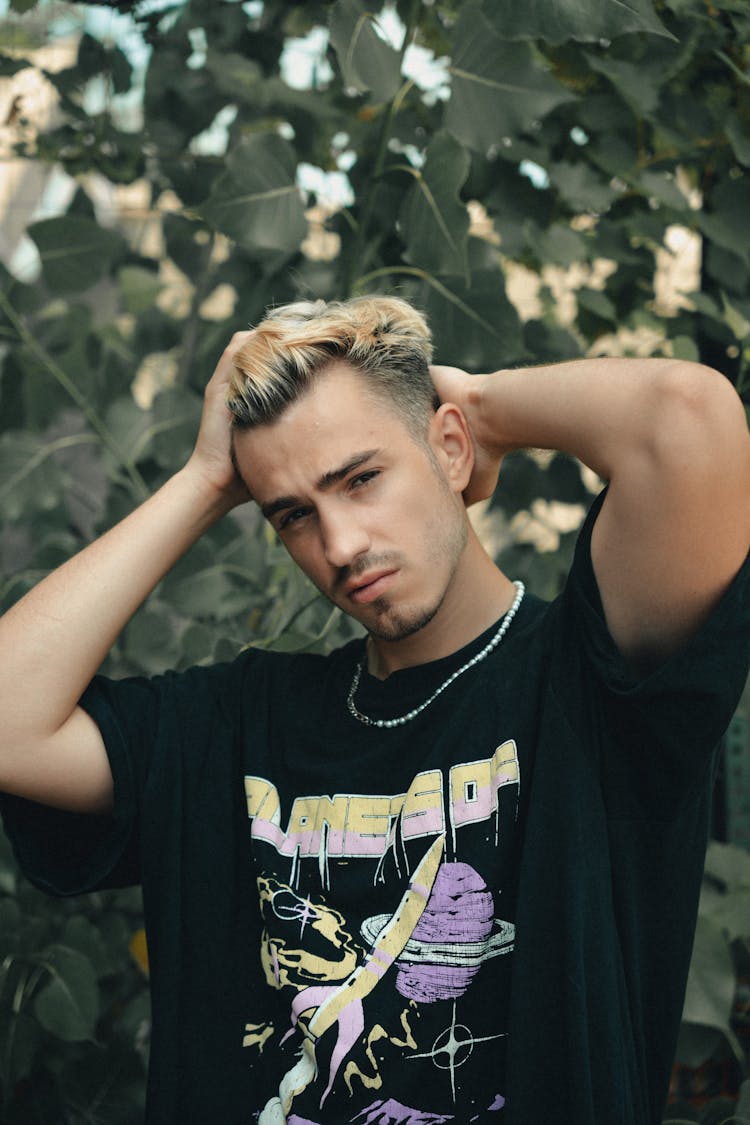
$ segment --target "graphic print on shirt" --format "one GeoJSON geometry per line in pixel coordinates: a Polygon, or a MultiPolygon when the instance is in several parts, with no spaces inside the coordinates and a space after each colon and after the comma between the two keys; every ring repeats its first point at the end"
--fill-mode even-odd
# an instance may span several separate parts
{"type": "MultiPolygon", "coordinates": [[[[289,1020],[284,1028],[265,1022],[246,1024],[244,1044],[262,1053],[269,1041],[293,1046],[298,1053],[257,1119],[261,1125],[318,1124],[291,1111],[309,1086],[323,1115],[331,1091],[381,1091],[384,1084],[381,1062],[384,1047],[398,1050],[405,1064],[421,1059],[446,1074],[445,1101],[439,1113],[410,1106],[393,1096],[352,1110],[351,1122],[454,1122],[458,1071],[482,1045],[505,1037],[502,1031],[476,1035],[461,1016],[460,1003],[484,964],[513,950],[514,924],[497,915],[494,895],[476,867],[460,858],[463,831],[471,825],[483,832],[488,849],[497,851],[501,833],[517,816],[520,775],[516,743],[508,739],[486,758],[416,775],[406,794],[343,794],[296,797],[284,829],[279,795],[273,783],[259,777],[245,777],[245,793],[253,843],[269,844],[269,863],[257,880],[263,926],[260,957],[267,984],[289,997],[289,1020]],[[369,861],[373,892],[388,908],[348,919],[334,905],[337,872],[369,861]],[[420,1026],[427,1011],[442,1011],[442,1022],[425,1039],[420,1026]],[[375,991],[388,1002],[374,1009],[370,1005],[375,991]],[[322,1059],[318,1046],[326,1043],[322,1059]]],[[[482,1113],[498,1114],[504,1104],[503,1095],[496,1090],[482,1113]]]]}

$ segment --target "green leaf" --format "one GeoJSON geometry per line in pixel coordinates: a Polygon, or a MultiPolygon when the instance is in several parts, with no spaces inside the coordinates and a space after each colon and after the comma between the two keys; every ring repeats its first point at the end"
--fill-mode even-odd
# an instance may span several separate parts
{"type": "Polygon", "coordinates": [[[93,1038],[96,1024],[99,1014],[99,992],[94,968],[84,955],[56,943],[45,950],[41,963],[47,971],[47,980],[34,998],[33,1007],[38,1020],[47,1031],[66,1042],[75,1042],[93,1038]]]}
{"type": "Polygon", "coordinates": [[[683,1014],[683,1021],[720,1031],[728,1039],[732,1038],[730,1020],[736,984],[734,966],[729,945],[722,926],[711,917],[699,916],[697,925],[683,1014]]]}
{"type": "Polygon", "coordinates": [[[257,62],[239,53],[209,49],[206,58],[206,69],[212,77],[215,88],[227,96],[228,100],[235,101],[258,102],[265,92],[263,88],[264,79],[263,70],[257,62]]]}
{"type": "Polygon", "coordinates": [[[571,101],[575,98],[542,68],[526,44],[507,43],[498,35],[476,2],[463,5],[454,32],[454,48],[451,66],[452,91],[445,118],[446,127],[463,143],[481,153],[503,143],[505,137],[529,128],[557,106],[571,101]]]}
{"type": "Polygon", "coordinates": [[[617,322],[617,311],[612,301],[601,291],[585,287],[576,290],[576,299],[579,307],[602,319],[615,323],[617,322]]]}
{"type": "Polygon", "coordinates": [[[659,203],[677,210],[686,211],[690,209],[689,201],[678,186],[672,173],[651,172],[647,171],[640,173],[638,184],[648,197],[654,199],[659,203]]]}
{"type": "Polygon", "coordinates": [[[736,1117],[736,1125],[741,1125],[743,1119],[750,1119],[750,1079],[745,1079],[740,1086],[739,1099],[734,1110],[736,1117]]]}
{"type": "MultiPolygon", "coordinates": [[[[704,238],[703,247],[704,276],[708,281],[712,289],[720,287],[743,297],[750,289],[750,271],[748,267],[748,256],[741,243],[741,235],[739,231],[737,252],[727,247],[718,244],[718,238],[713,241],[704,238]]],[[[704,216],[698,219],[698,224],[702,225],[709,216],[704,216]]],[[[716,233],[716,228],[711,228],[716,233]]]]}
{"type": "Polygon", "coordinates": [[[110,79],[115,93],[122,93],[129,90],[132,68],[126,57],[120,49],[107,47],[98,39],[84,32],[79,41],[78,56],[75,70],[78,83],[104,75],[110,79]]]}
{"type": "Polygon", "coordinates": [[[201,624],[192,624],[184,632],[180,641],[180,667],[187,668],[209,660],[214,657],[215,643],[214,631],[208,626],[201,624]]]}
{"type": "Polygon", "coordinates": [[[150,456],[153,433],[153,417],[151,411],[142,409],[130,395],[124,395],[115,400],[107,411],[105,418],[105,424],[123,460],[134,464],[150,456]]]}
{"type": "Polygon", "coordinates": [[[685,294],[695,306],[696,310],[705,316],[719,323],[723,323],[724,319],[721,311],[716,301],[710,296],[700,291],[691,291],[685,294]]]}
{"type": "MultiPolygon", "coordinates": [[[[2,897],[0,901],[0,938],[4,954],[9,948],[16,948],[14,940],[17,934],[21,920],[21,911],[17,902],[10,898],[2,897]]],[[[15,878],[11,886],[4,886],[4,895],[13,894],[15,890],[15,878]]],[[[15,875],[15,870],[11,873],[15,875]]]]}
{"type": "Polygon", "coordinates": [[[28,227],[27,232],[36,245],[39,252],[44,279],[52,291],[68,294],[89,288],[105,276],[115,260],[125,252],[126,244],[122,236],[113,230],[104,229],[91,220],[75,216],[65,216],[40,221],[28,227]]]}
{"type": "MultiPolygon", "coordinates": [[[[709,1060],[722,1046],[722,1034],[717,1029],[683,1022],[680,1027],[675,1060],[680,1065],[696,1070],[709,1060]]],[[[681,1117],[675,1125],[687,1125],[681,1117]]],[[[665,1124],[669,1125],[669,1118],[665,1124]]]]}
{"type": "Polygon", "coordinates": [[[580,340],[564,328],[549,324],[542,320],[535,319],[524,322],[523,329],[524,351],[533,363],[551,363],[580,358],[581,350],[580,340]]]}
{"type": "Polygon", "coordinates": [[[519,174],[516,168],[499,159],[490,166],[492,171],[492,188],[483,201],[493,219],[493,224],[500,236],[502,252],[511,257],[521,257],[526,249],[528,230],[546,228],[551,221],[552,192],[537,189],[526,176],[519,174]]]}
{"type": "MultiPolygon", "coordinates": [[[[745,849],[733,844],[726,844],[713,840],[708,845],[705,863],[705,871],[712,878],[722,883],[727,892],[731,892],[741,889],[750,890],[750,855],[745,849]]],[[[748,921],[748,932],[750,935],[750,915],[748,921]]]]}
{"type": "Polygon", "coordinates": [[[199,269],[203,268],[205,262],[207,233],[203,225],[180,214],[171,212],[162,219],[162,227],[168,255],[189,279],[194,279],[199,269]]]}
{"type": "Polygon", "coordinates": [[[84,914],[78,914],[67,919],[60,935],[61,942],[65,947],[82,955],[89,961],[96,975],[101,977],[118,969],[117,963],[113,961],[110,951],[105,944],[99,931],[84,914]]]}
{"type": "Polygon", "coordinates": [[[750,939],[750,888],[722,895],[718,899],[714,899],[707,915],[721,927],[730,942],[738,938],[746,940],[750,939]]]}
{"type": "Polygon", "coordinates": [[[558,44],[570,39],[582,41],[611,40],[622,34],[642,32],[673,38],[656,15],[650,0],[543,0],[489,0],[486,9],[500,32],[508,39],[541,39],[549,43],[558,44]]]}
{"type": "Polygon", "coordinates": [[[69,1114],[68,1119],[83,1122],[97,1122],[109,1125],[131,1125],[144,1119],[144,1064],[134,1047],[115,1041],[116,1050],[91,1049],[85,1058],[73,1060],[64,1069],[60,1077],[60,1096],[68,1107],[76,1107],[75,1119],[69,1114]]]}
{"type": "Polygon", "coordinates": [[[636,115],[648,117],[652,115],[658,104],[663,76],[661,70],[650,70],[641,63],[636,63],[613,57],[609,54],[602,56],[587,51],[588,62],[592,69],[610,81],[636,115]]]}
{"type": "Polygon", "coordinates": [[[732,112],[728,117],[725,131],[738,161],[746,167],[750,167],[750,130],[739,114],[732,112]]]}
{"type": "Polygon", "coordinates": [[[397,93],[401,84],[400,62],[398,53],[374,30],[375,19],[360,0],[337,0],[331,10],[329,22],[330,41],[336,53],[345,86],[351,87],[362,93],[371,92],[373,100],[380,103],[390,101],[397,93]]]}
{"type": "Polygon", "coordinates": [[[165,586],[162,597],[180,611],[193,618],[222,616],[221,610],[231,589],[227,576],[219,564],[215,563],[203,570],[165,586]]]}
{"type": "Polygon", "coordinates": [[[736,338],[740,341],[746,340],[750,334],[750,322],[743,312],[730,302],[726,295],[727,294],[721,293],[722,299],[724,316],[724,320],[736,338]]]}
{"type": "Polygon", "coordinates": [[[4,78],[13,76],[13,75],[35,64],[26,59],[7,55],[4,53],[0,52],[0,77],[4,78]]]}
{"type": "Polygon", "coordinates": [[[3,1045],[4,1069],[11,1089],[30,1074],[33,1068],[38,1050],[43,1046],[43,1032],[37,1020],[25,1011],[15,1013],[10,1007],[3,1005],[4,1011],[0,1016],[0,1041],[3,1045]]]}
{"type": "Polygon", "coordinates": [[[618,193],[602,175],[580,158],[577,162],[559,162],[550,164],[548,170],[550,181],[574,212],[588,211],[597,212],[605,212],[618,193]]]}
{"type": "Polygon", "coordinates": [[[469,217],[466,206],[459,200],[459,192],[468,175],[469,158],[465,149],[447,132],[439,132],[427,148],[425,163],[422,169],[414,171],[415,182],[404,200],[399,219],[406,248],[405,256],[408,261],[437,273],[460,274],[466,270],[466,242],[469,226],[469,217]]]}
{"type": "Polygon", "coordinates": [[[696,213],[696,220],[703,234],[722,248],[741,258],[745,264],[750,264],[750,192],[748,188],[750,181],[750,172],[734,178],[722,180],[711,194],[710,210],[702,210],[696,213]]]}
{"type": "Polygon", "coordinates": [[[216,183],[207,201],[198,210],[209,224],[237,241],[239,245],[251,252],[295,251],[308,231],[301,197],[295,181],[296,160],[294,151],[289,144],[273,133],[247,137],[229,155],[227,171],[216,183]]]}
{"type": "MultiPolygon", "coordinates": [[[[0,827],[0,895],[15,895],[18,877],[17,867],[10,843],[0,827]]],[[[0,934],[3,930],[3,920],[0,916],[0,934]]],[[[0,909],[6,900],[0,897],[0,909]]]]}
{"type": "Polygon", "coordinates": [[[154,455],[159,464],[168,470],[178,467],[186,461],[192,451],[198,431],[203,401],[193,392],[181,387],[170,387],[158,394],[153,403],[153,425],[151,431],[154,455]]]}
{"type": "Polygon", "coordinates": [[[118,272],[121,297],[125,311],[136,314],[150,308],[155,302],[163,286],[157,274],[140,266],[128,265],[121,268],[118,272]]]}
{"type": "Polygon", "coordinates": [[[173,614],[153,600],[147,607],[140,610],[131,620],[124,632],[124,645],[126,654],[135,667],[147,674],[158,674],[174,666],[179,653],[179,649],[173,614]]]}
{"type": "Polygon", "coordinates": [[[5,432],[0,437],[0,511],[6,520],[13,522],[34,512],[50,512],[58,506],[67,481],[66,477],[52,459],[52,454],[57,447],[56,443],[30,432],[5,432]]]}
{"type": "Polygon", "coordinates": [[[674,358],[680,359],[696,363],[700,361],[700,352],[695,342],[691,337],[684,335],[678,335],[670,340],[671,348],[671,353],[674,358]]]}
{"type": "Polygon", "coordinates": [[[247,544],[241,538],[235,551],[237,562],[232,562],[232,552],[221,548],[205,536],[176,564],[165,578],[161,588],[161,600],[182,613],[195,619],[205,617],[222,620],[247,608],[249,592],[259,585],[248,556],[247,544]],[[234,582],[233,577],[239,571],[239,583],[234,582]]]}
{"type": "Polygon", "coordinates": [[[567,268],[577,262],[587,260],[589,256],[589,246],[585,236],[572,229],[567,223],[557,222],[545,229],[531,228],[528,232],[528,240],[542,263],[556,264],[567,268]]]}
{"type": "Polygon", "coordinates": [[[486,371],[509,365],[518,359],[522,351],[521,328],[517,313],[505,294],[503,276],[499,270],[472,271],[472,282],[470,288],[462,280],[427,277],[421,295],[421,301],[433,330],[436,363],[461,365],[470,371],[486,371]]]}

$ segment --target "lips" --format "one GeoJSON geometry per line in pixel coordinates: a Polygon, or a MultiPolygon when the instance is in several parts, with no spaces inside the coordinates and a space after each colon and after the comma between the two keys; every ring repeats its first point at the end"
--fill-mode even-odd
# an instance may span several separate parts
{"type": "Polygon", "coordinates": [[[366,604],[375,600],[382,595],[390,585],[397,572],[393,570],[374,572],[359,577],[347,583],[346,592],[350,599],[359,604],[366,604]]]}

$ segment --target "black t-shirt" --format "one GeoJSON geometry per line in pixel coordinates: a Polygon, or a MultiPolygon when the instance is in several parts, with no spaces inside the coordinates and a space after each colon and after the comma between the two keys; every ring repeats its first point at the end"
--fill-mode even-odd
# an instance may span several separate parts
{"type": "MultiPolygon", "coordinates": [[[[352,1122],[643,1125],[659,1122],[680,1015],[705,846],[713,749],[733,712],[747,672],[750,643],[750,563],[686,649],[642,681],[628,673],[606,629],[588,552],[595,507],[586,523],[565,592],[550,605],[527,594],[501,645],[462,675],[411,722],[387,730],[362,725],[347,711],[346,700],[363,642],[353,642],[328,657],[247,651],[231,664],[149,679],[95,680],[82,702],[101,727],[115,778],[115,817],[85,818],[6,798],[5,817],[23,867],[37,884],[62,894],[136,878],[143,884],[152,979],[153,1021],[148,1120],[157,1123],[337,1125],[352,1122]]],[[[412,710],[488,642],[497,626],[449,658],[396,673],[382,683],[364,673],[355,700],[363,713],[389,718],[412,710]]]]}

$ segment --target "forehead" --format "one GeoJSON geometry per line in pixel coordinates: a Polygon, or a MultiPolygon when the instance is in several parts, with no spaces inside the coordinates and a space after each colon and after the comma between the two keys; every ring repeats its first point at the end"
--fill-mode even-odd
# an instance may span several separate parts
{"type": "Polygon", "coordinates": [[[377,447],[394,453],[415,442],[399,415],[383,398],[368,387],[366,378],[341,361],[331,365],[301,397],[289,406],[274,423],[235,433],[235,449],[238,466],[254,498],[262,503],[271,496],[288,492],[296,494],[310,489],[314,481],[346,461],[356,451],[377,447]]]}

